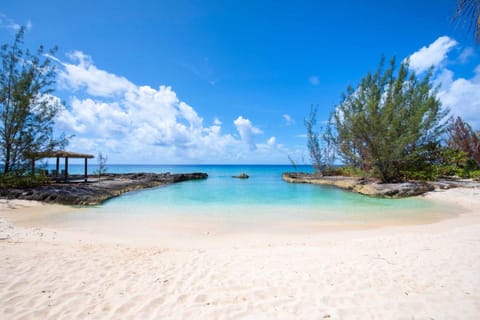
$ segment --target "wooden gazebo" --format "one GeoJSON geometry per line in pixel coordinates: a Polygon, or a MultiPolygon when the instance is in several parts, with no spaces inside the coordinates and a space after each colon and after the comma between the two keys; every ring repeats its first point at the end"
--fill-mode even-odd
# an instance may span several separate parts
{"type": "Polygon", "coordinates": [[[62,177],[66,180],[68,177],[68,162],[69,158],[76,159],[84,159],[84,180],[86,183],[88,176],[88,159],[94,158],[94,155],[89,154],[85,154],[73,152],[62,150],[55,151],[51,151],[35,153],[31,154],[32,164],[32,173],[35,172],[35,161],[46,158],[56,158],[56,169],[54,175],[57,179],[62,177]],[[60,174],[60,158],[65,158],[65,166],[64,173],[60,174]]]}

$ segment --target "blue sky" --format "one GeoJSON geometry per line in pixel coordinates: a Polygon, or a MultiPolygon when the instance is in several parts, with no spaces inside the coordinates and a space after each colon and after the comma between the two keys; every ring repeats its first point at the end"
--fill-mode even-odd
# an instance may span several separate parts
{"type": "Polygon", "coordinates": [[[0,43],[10,43],[19,24],[27,26],[25,45],[32,49],[43,43],[47,48],[57,45],[58,80],[55,95],[64,101],[66,107],[57,119],[57,130],[75,135],[68,148],[76,151],[107,154],[111,163],[288,163],[288,154],[299,163],[309,162],[303,122],[312,104],[319,106],[319,121],[326,120],[348,85],[355,85],[367,72],[376,68],[382,55],[389,58],[395,54],[399,61],[411,56],[412,68],[421,74],[431,65],[435,66],[435,84],[440,85],[439,98],[456,115],[461,115],[478,129],[480,125],[480,52],[467,30],[451,21],[456,1],[295,1],[195,1],[191,0],[161,1],[50,1],[3,0],[0,5],[0,43]]]}

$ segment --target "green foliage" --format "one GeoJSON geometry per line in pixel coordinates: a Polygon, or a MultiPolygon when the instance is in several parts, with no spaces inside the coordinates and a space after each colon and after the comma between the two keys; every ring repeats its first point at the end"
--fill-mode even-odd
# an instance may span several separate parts
{"type": "Polygon", "coordinates": [[[108,159],[107,155],[102,155],[104,154],[100,153],[98,155],[98,168],[94,173],[100,177],[100,176],[105,175],[108,169],[106,165],[108,160],[108,159]]]}
{"type": "Polygon", "coordinates": [[[429,176],[427,145],[437,142],[444,128],[441,122],[447,112],[442,112],[440,102],[435,96],[430,83],[431,73],[420,79],[414,74],[410,72],[406,62],[401,64],[395,75],[396,65],[393,57],[388,69],[383,70],[383,58],[375,74],[368,73],[360,82],[357,88],[348,87],[341,103],[337,106],[332,118],[333,134],[338,153],[346,165],[358,168],[385,182],[401,180],[405,178],[405,166],[410,173],[417,169],[425,170],[426,176],[429,176]]]}
{"type": "Polygon", "coordinates": [[[22,170],[18,170],[14,172],[5,173],[7,174],[0,175],[0,189],[21,188],[26,188],[33,187],[46,184],[50,182],[49,178],[45,175],[43,170],[37,170],[33,176],[31,172],[27,172],[22,170]]]}
{"type": "Polygon", "coordinates": [[[323,135],[321,135],[315,130],[317,118],[317,106],[312,106],[309,117],[304,120],[304,123],[307,130],[307,145],[312,163],[315,171],[323,175],[334,175],[336,170],[332,167],[335,159],[335,151],[334,140],[332,139],[331,126],[328,126],[324,128],[319,128],[323,135]]]}
{"type": "Polygon", "coordinates": [[[480,181],[480,170],[474,170],[476,171],[471,171],[470,174],[470,178],[471,178],[477,181],[480,181]]]}
{"type": "Polygon", "coordinates": [[[402,167],[401,172],[405,179],[418,180],[436,180],[440,178],[454,177],[467,178],[474,178],[476,170],[479,169],[475,161],[470,158],[467,153],[449,147],[441,146],[438,144],[430,144],[424,153],[418,153],[419,158],[408,162],[402,167]]]}
{"type": "Polygon", "coordinates": [[[446,131],[447,133],[447,142],[450,148],[461,151],[468,155],[471,160],[476,162],[480,168],[480,134],[474,132],[474,131],[470,125],[462,120],[459,116],[455,120],[451,119],[446,131]]]}
{"type": "Polygon", "coordinates": [[[349,165],[351,166],[343,166],[338,168],[338,174],[336,175],[351,177],[366,177],[366,172],[357,167],[353,166],[349,165]]]}
{"type": "Polygon", "coordinates": [[[46,52],[41,46],[35,54],[21,48],[23,44],[24,27],[17,33],[13,44],[2,44],[0,54],[1,61],[0,68],[0,159],[4,174],[27,169],[31,160],[27,155],[37,152],[49,151],[57,147],[63,147],[67,142],[64,136],[57,139],[53,138],[53,131],[54,119],[61,107],[59,100],[51,95],[55,77],[55,68],[50,58],[55,53],[56,48],[46,52]]]}
{"type": "Polygon", "coordinates": [[[318,133],[315,131],[316,123],[317,108],[312,105],[310,113],[308,118],[303,121],[307,130],[307,145],[310,155],[311,160],[315,171],[321,171],[324,165],[323,155],[320,148],[319,137],[318,133]]]}

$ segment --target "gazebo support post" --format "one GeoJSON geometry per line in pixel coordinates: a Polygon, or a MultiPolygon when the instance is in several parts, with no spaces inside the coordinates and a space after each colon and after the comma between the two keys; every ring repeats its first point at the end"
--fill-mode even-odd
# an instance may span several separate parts
{"type": "Polygon", "coordinates": [[[64,179],[67,180],[68,176],[68,157],[65,157],[65,174],[64,179]]]}
{"type": "Polygon", "coordinates": [[[35,175],[35,159],[33,156],[31,166],[31,172],[32,170],[31,174],[33,178],[35,175]]]}
{"type": "Polygon", "coordinates": [[[88,180],[88,159],[94,158],[94,156],[89,154],[84,154],[72,152],[61,150],[56,151],[38,152],[31,154],[32,164],[31,163],[32,175],[35,171],[35,160],[46,158],[56,158],[56,168],[54,176],[59,180],[67,181],[69,177],[69,158],[78,159],[84,159],[84,179],[86,183],[88,180]],[[61,158],[65,158],[65,165],[64,170],[61,170],[61,158]]]}
{"type": "Polygon", "coordinates": [[[56,157],[56,168],[55,177],[57,178],[59,177],[60,163],[60,157],[56,157]]]}
{"type": "Polygon", "coordinates": [[[88,176],[88,169],[87,171],[88,165],[88,159],[86,158],[84,158],[84,182],[87,182],[88,176]]]}

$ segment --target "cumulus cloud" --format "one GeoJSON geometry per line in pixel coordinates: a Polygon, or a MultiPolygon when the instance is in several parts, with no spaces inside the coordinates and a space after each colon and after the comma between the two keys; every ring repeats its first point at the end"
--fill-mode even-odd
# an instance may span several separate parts
{"type": "Polygon", "coordinates": [[[90,57],[79,51],[75,51],[68,56],[74,63],[62,63],[64,68],[59,74],[59,85],[75,91],[85,89],[88,94],[100,97],[108,97],[117,94],[122,94],[128,91],[135,89],[135,85],[123,77],[120,77],[102,70],[97,69],[90,57]]]}
{"type": "Polygon", "coordinates": [[[453,116],[459,116],[472,125],[475,129],[480,129],[480,65],[477,65],[473,71],[474,75],[469,78],[460,77],[456,76],[454,71],[446,67],[446,61],[449,60],[457,64],[466,64],[470,58],[476,55],[473,48],[467,47],[460,51],[459,45],[455,40],[445,36],[440,37],[427,47],[423,47],[419,50],[410,56],[410,68],[419,73],[423,72],[433,65],[436,69],[435,75],[433,80],[435,86],[439,87],[438,96],[443,106],[449,108],[453,116]]]}
{"type": "Polygon", "coordinates": [[[446,106],[450,108],[453,115],[460,116],[469,123],[476,129],[480,129],[480,64],[475,68],[474,76],[469,79],[461,78],[454,79],[454,73],[451,71],[446,69],[442,71],[437,80],[441,85],[438,96],[444,106],[446,106]]]}
{"type": "Polygon", "coordinates": [[[412,54],[409,58],[410,63],[410,67],[417,73],[421,73],[427,70],[431,67],[436,67],[445,61],[447,57],[447,53],[454,47],[458,44],[455,40],[450,38],[447,36],[440,37],[427,47],[423,47],[419,50],[412,54]]]}
{"type": "Polygon", "coordinates": [[[254,127],[249,119],[244,118],[240,115],[234,122],[234,124],[240,136],[242,141],[247,145],[249,146],[250,150],[254,150],[256,149],[256,145],[254,140],[254,136],[257,135],[264,133],[258,128],[254,127]]]}
{"type": "Polygon", "coordinates": [[[214,118],[212,125],[205,125],[204,120],[191,105],[179,99],[171,87],[167,86],[152,87],[147,85],[139,86],[122,77],[96,67],[89,56],[77,51],[70,55],[71,62],[57,60],[61,67],[59,79],[62,88],[73,94],[67,107],[63,107],[56,120],[56,129],[74,135],[69,147],[76,150],[95,154],[101,152],[108,154],[111,161],[122,162],[164,163],[207,162],[253,162],[272,157],[278,146],[275,139],[263,144],[261,150],[257,150],[254,137],[264,133],[249,120],[241,116],[233,121],[238,135],[223,132],[222,123],[218,118],[214,118]]]}

